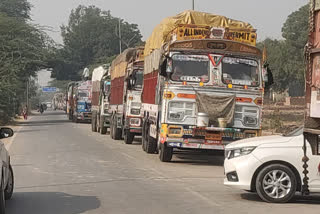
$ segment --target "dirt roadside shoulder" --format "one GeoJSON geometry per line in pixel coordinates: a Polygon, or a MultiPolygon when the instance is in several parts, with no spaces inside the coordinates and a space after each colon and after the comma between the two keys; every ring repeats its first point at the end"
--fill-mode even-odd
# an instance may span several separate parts
{"type": "Polygon", "coordinates": [[[23,121],[24,121],[22,117],[18,118],[13,120],[10,124],[2,126],[3,127],[7,127],[13,129],[14,133],[14,135],[13,137],[1,139],[1,143],[2,142],[4,143],[7,150],[9,151],[11,146],[14,141],[15,138],[23,126],[21,125],[23,121]]]}

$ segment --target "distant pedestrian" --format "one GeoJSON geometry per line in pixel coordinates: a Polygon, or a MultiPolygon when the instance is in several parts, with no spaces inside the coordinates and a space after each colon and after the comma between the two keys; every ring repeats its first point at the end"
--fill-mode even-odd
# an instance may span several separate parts
{"type": "Polygon", "coordinates": [[[25,120],[27,120],[28,114],[28,109],[27,104],[23,109],[23,113],[22,111],[24,119],[25,120]]]}

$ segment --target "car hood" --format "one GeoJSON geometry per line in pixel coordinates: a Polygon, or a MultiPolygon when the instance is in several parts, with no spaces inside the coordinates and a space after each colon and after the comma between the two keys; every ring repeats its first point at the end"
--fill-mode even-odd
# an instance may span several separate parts
{"type": "Polygon", "coordinates": [[[273,135],[275,136],[267,136],[250,138],[237,141],[230,144],[226,146],[226,149],[231,149],[243,147],[248,147],[252,146],[256,147],[262,145],[262,144],[281,143],[289,142],[293,137],[286,137],[278,135],[273,135]]]}

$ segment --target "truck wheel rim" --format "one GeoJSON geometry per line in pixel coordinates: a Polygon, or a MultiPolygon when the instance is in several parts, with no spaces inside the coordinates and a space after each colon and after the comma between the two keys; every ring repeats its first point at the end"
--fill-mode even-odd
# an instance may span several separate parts
{"type": "Polygon", "coordinates": [[[280,199],[285,197],[290,193],[292,185],[292,182],[290,176],[285,172],[281,170],[272,170],[265,175],[263,179],[263,189],[266,194],[270,197],[276,199],[280,199]]]}

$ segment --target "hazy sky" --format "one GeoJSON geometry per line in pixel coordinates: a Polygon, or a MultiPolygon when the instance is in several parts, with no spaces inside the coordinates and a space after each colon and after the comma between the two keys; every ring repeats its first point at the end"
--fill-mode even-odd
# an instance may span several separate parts
{"type": "MultiPolygon", "coordinates": [[[[32,10],[32,15],[34,22],[38,24],[52,27],[54,32],[49,33],[56,41],[61,43],[60,26],[67,23],[70,12],[80,4],[85,5],[94,5],[104,10],[110,10],[112,15],[116,17],[120,17],[129,22],[138,24],[144,39],[147,39],[156,25],[165,17],[174,15],[185,10],[190,9],[192,0],[28,0],[35,6],[32,10]]],[[[201,11],[208,12],[251,23],[258,31],[258,39],[263,39],[267,37],[276,38],[281,38],[281,28],[287,17],[291,13],[307,3],[309,0],[195,0],[195,9],[201,11]]]]}

